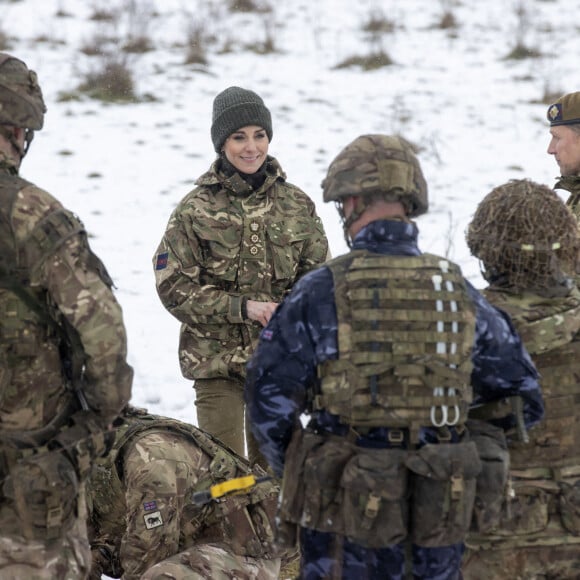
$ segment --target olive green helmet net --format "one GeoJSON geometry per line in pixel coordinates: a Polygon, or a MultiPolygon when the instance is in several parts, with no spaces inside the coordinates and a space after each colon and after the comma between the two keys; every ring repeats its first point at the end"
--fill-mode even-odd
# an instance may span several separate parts
{"type": "Polygon", "coordinates": [[[479,205],[467,231],[467,244],[472,254],[482,262],[482,273],[486,280],[518,290],[552,288],[567,278],[575,275],[579,247],[578,238],[578,224],[576,218],[555,192],[548,187],[529,180],[512,180],[493,189],[479,205]]]}
{"type": "Polygon", "coordinates": [[[413,145],[400,136],[394,136],[370,134],[360,136],[343,149],[331,163],[326,176],[322,183],[324,202],[337,201],[345,229],[360,216],[361,211],[349,218],[348,222],[344,219],[340,205],[342,199],[352,196],[358,196],[362,202],[361,210],[375,199],[379,198],[389,201],[397,201],[402,203],[408,217],[415,217],[426,212],[428,208],[427,186],[413,145]]]}

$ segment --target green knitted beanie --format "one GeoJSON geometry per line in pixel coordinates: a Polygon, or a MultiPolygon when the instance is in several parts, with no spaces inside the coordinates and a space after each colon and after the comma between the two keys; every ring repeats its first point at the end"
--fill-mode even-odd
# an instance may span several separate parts
{"type": "Polygon", "coordinates": [[[211,137],[216,152],[220,152],[225,141],[232,133],[245,126],[254,125],[262,127],[266,132],[270,141],[273,136],[271,114],[260,96],[253,92],[233,85],[220,93],[214,98],[211,131],[211,137]]]}

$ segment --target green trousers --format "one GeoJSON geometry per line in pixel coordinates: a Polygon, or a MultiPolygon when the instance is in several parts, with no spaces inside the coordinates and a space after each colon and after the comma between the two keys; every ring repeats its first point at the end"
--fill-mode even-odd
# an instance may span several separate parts
{"type": "Polygon", "coordinates": [[[218,438],[225,444],[241,455],[248,458],[251,464],[257,463],[266,470],[268,465],[263,457],[253,436],[245,410],[244,393],[244,383],[240,380],[229,378],[213,378],[211,379],[196,379],[194,385],[196,393],[195,405],[196,405],[198,427],[218,438]]]}

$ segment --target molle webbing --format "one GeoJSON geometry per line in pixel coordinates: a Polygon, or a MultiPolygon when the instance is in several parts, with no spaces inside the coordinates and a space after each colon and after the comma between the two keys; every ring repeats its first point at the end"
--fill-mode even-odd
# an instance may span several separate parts
{"type": "MultiPolygon", "coordinates": [[[[125,424],[118,429],[122,432],[117,434],[115,448],[119,450],[123,449],[136,436],[151,429],[160,430],[165,430],[176,432],[184,436],[188,439],[193,439],[195,442],[208,456],[213,457],[224,448],[223,443],[216,441],[212,435],[201,430],[193,426],[174,419],[155,415],[147,413],[135,408],[125,412],[125,424]]],[[[242,463],[247,464],[247,461],[239,456],[232,450],[228,448],[228,452],[237,457],[242,463]]]]}
{"type": "Polygon", "coordinates": [[[467,407],[471,401],[470,381],[472,348],[474,339],[475,317],[459,267],[437,256],[388,256],[356,250],[327,264],[333,273],[338,321],[339,359],[327,361],[320,366],[321,393],[314,397],[314,409],[322,408],[341,417],[343,421],[354,426],[408,427],[415,435],[420,427],[431,425],[434,408],[439,422],[445,407],[457,425],[465,421],[467,407]]]}
{"type": "Polygon", "coordinates": [[[509,313],[541,376],[541,384],[545,407],[544,419],[528,433],[530,441],[526,445],[515,443],[510,447],[512,469],[538,468],[546,466],[553,468],[563,468],[580,464],[580,424],[578,417],[580,410],[580,395],[578,391],[578,378],[580,374],[580,341],[575,337],[580,330],[580,292],[574,288],[567,297],[545,299],[534,294],[513,295],[503,292],[485,292],[492,302],[509,313]]]}
{"type": "Polygon", "coordinates": [[[542,390],[545,407],[544,419],[537,427],[530,431],[530,444],[526,446],[519,446],[513,460],[514,465],[543,465],[547,463],[554,465],[571,465],[580,463],[580,423],[577,418],[580,411],[580,395],[578,391],[578,378],[580,374],[580,342],[573,342],[565,347],[557,350],[552,358],[550,352],[535,357],[534,361],[542,377],[542,390]]]}

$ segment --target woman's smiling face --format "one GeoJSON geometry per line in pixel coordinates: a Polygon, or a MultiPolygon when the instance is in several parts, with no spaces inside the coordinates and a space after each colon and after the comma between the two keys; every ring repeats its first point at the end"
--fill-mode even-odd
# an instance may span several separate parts
{"type": "Polygon", "coordinates": [[[246,174],[253,174],[260,168],[266,159],[269,147],[269,140],[265,129],[259,126],[252,125],[240,128],[229,136],[226,140],[223,147],[223,151],[228,161],[239,171],[246,174]]]}

